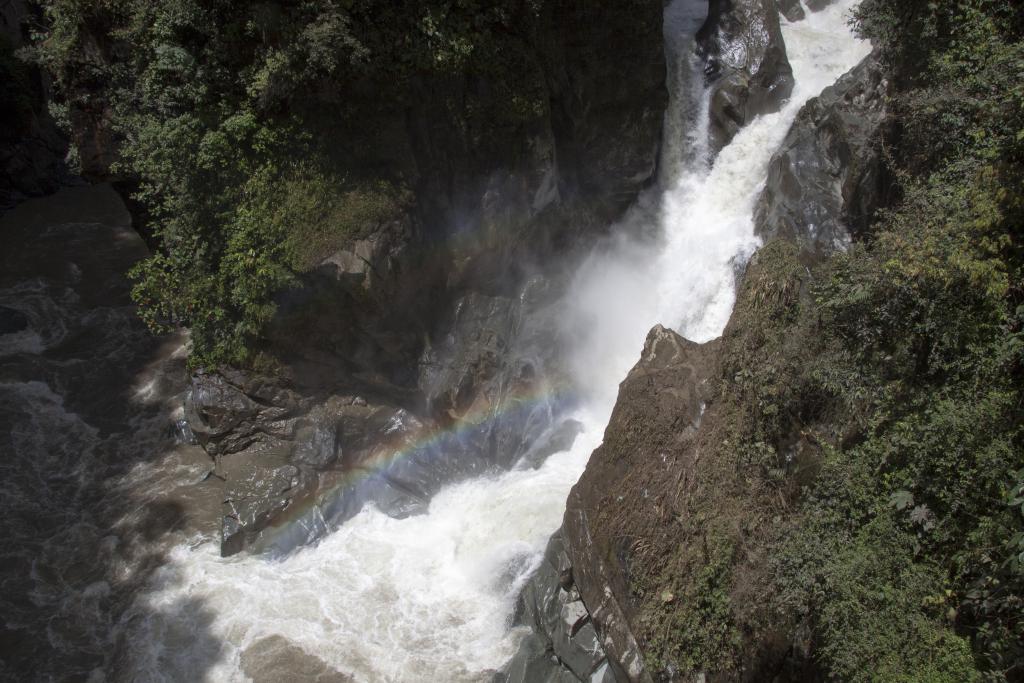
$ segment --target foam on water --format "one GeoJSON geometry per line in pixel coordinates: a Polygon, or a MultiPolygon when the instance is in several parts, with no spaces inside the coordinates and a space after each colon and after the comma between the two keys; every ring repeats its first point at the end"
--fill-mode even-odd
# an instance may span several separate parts
{"type": "Polygon", "coordinates": [[[753,210],[764,185],[771,156],[777,151],[801,107],[869,54],[870,43],[853,38],[846,23],[850,9],[858,3],[849,0],[838,2],[798,23],[783,22],[783,33],[796,84],[788,103],[779,112],[758,118],[742,129],[718,156],[710,171],[697,163],[682,172],[673,190],[664,193],[662,218],[667,242],[659,257],[656,319],[669,325],[688,338],[701,343],[721,335],[731,313],[735,297],[735,268],[747,260],[760,244],[754,233],[753,210]]]}
{"type": "MultiPolygon", "coordinates": [[[[669,70],[674,99],[665,133],[683,144],[666,143],[662,196],[654,211],[634,211],[628,221],[655,221],[662,236],[652,243],[620,237],[607,242],[580,266],[566,299],[565,331],[578,341],[573,367],[581,392],[590,398],[577,417],[586,428],[570,452],[554,455],[538,470],[525,469],[454,485],[437,494],[425,515],[398,521],[368,508],[319,543],[277,560],[248,555],[220,559],[215,543],[177,547],[135,609],[119,626],[135,646],[130,664],[139,680],[194,679],[197,647],[217,663],[204,673],[210,681],[246,680],[242,668],[245,651],[266,636],[279,635],[311,655],[361,681],[482,681],[513,654],[521,634],[507,627],[517,593],[539,558],[549,535],[559,526],[567,495],[600,440],[622,378],[638,358],[645,334],[660,322],[699,342],[719,336],[733,307],[735,270],[757,247],[751,215],[770,160],[802,105],[866,56],[871,46],[852,37],[845,18],[856,0],[843,0],[797,24],[784,24],[784,34],[796,81],[795,91],[783,111],[751,122],[710,166],[699,142],[707,139],[706,105],[682,106],[695,82],[688,52],[680,48],[682,64],[669,70]],[[220,643],[189,643],[189,624],[201,623],[219,637],[220,643]]],[[[669,10],[682,26],[694,17],[669,10]]]]}

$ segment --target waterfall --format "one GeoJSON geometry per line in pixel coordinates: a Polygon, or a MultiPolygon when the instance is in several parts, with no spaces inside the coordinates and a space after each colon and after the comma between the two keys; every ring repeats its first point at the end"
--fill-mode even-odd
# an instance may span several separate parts
{"type": "Polygon", "coordinates": [[[517,594],[539,559],[549,535],[560,525],[566,497],[601,438],[615,400],[617,386],[637,358],[648,330],[659,322],[698,342],[720,335],[733,307],[736,270],[758,247],[751,216],[771,159],[803,104],[859,62],[871,48],[851,34],[846,18],[856,0],[842,0],[800,22],[782,26],[797,86],[782,111],[753,120],[712,162],[706,150],[708,106],[690,42],[699,19],[678,0],[667,11],[672,102],[667,116],[659,188],[637,205],[609,239],[580,264],[564,301],[561,334],[574,345],[569,367],[585,400],[574,417],[586,427],[570,451],[552,455],[540,469],[520,469],[447,487],[432,500],[427,514],[398,521],[368,508],[317,544],[280,559],[243,555],[221,559],[216,543],[177,547],[118,627],[131,645],[126,664],[137,680],[193,680],[198,673],[195,648],[213,648],[214,667],[202,669],[212,681],[246,680],[245,670],[263,649],[282,638],[310,658],[362,681],[481,681],[513,654],[521,634],[507,627],[517,594]],[[221,643],[192,643],[187,637],[194,623],[216,633],[221,643]]]}

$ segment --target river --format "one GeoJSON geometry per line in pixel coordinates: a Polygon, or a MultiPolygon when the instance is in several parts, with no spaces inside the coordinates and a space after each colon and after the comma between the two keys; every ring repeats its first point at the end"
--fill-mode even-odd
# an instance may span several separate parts
{"type": "Polygon", "coordinates": [[[797,86],[781,111],[751,121],[713,160],[707,146],[707,103],[692,38],[702,19],[700,4],[678,0],[666,9],[670,96],[660,179],[591,254],[578,264],[560,308],[564,336],[576,339],[568,365],[581,401],[574,416],[585,428],[570,450],[551,456],[538,470],[526,467],[449,486],[431,500],[427,513],[398,521],[369,507],[318,542],[281,557],[245,553],[222,559],[214,527],[197,511],[217,508],[218,482],[202,479],[210,464],[199,448],[178,442],[169,426],[180,416],[183,338],[149,340],[133,317],[117,273],[144,249],[102,187],[67,190],[92,209],[70,216],[48,215],[46,198],[25,204],[3,218],[3,230],[41,231],[53,239],[7,261],[43,259],[47,268],[7,269],[0,280],[0,305],[25,313],[32,325],[0,337],[0,421],[14,426],[0,446],[14,456],[4,459],[4,563],[18,568],[3,585],[7,626],[1,646],[17,666],[32,664],[42,679],[268,681],[295,675],[318,681],[484,681],[514,653],[522,633],[508,626],[516,597],[560,521],[567,496],[602,437],[620,382],[637,359],[648,330],[659,322],[700,343],[721,335],[734,303],[737,271],[759,246],[751,217],[772,157],[804,103],[858,63],[871,49],[846,24],[854,0],[842,0],[782,29],[797,86]],[[121,299],[97,304],[105,293],[81,291],[92,272],[101,272],[121,299]],[[109,258],[80,263],[81,249],[109,240],[109,258]],[[100,232],[78,250],[60,242],[82,230],[100,232]]]}

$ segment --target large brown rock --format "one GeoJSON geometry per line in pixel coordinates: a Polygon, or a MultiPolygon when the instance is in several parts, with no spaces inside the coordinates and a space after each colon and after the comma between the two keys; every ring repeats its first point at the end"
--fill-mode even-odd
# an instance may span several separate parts
{"type": "Polygon", "coordinates": [[[652,680],[632,628],[636,613],[630,586],[629,559],[634,532],[672,517],[670,500],[679,481],[676,473],[685,472],[689,466],[677,458],[695,458],[697,453],[685,447],[692,442],[702,418],[717,341],[699,346],[658,325],[649,333],[640,360],[620,386],[619,398],[605,433],[604,443],[593,454],[583,475],[571,491],[563,523],[565,548],[571,561],[574,581],[600,634],[610,662],[631,681],[652,680]]]}

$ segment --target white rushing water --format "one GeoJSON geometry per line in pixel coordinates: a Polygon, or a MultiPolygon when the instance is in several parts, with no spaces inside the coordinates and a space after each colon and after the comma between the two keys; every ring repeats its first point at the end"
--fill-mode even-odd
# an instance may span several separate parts
{"type": "MultiPolygon", "coordinates": [[[[636,361],[649,328],[660,322],[699,342],[714,338],[722,332],[733,306],[735,268],[758,247],[751,215],[770,161],[801,106],[865,57],[871,47],[853,37],[845,20],[856,0],[842,0],[796,24],[784,24],[784,36],[797,88],[783,111],[752,121],[709,167],[701,144],[707,135],[706,105],[686,63],[669,71],[675,96],[666,126],[666,169],[654,227],[663,235],[654,246],[636,244],[625,238],[611,241],[582,264],[566,299],[565,323],[580,341],[572,362],[586,403],[577,417],[586,427],[571,451],[552,456],[543,466],[451,486],[433,498],[427,514],[398,521],[368,508],[323,540],[277,561],[250,555],[220,558],[215,543],[178,547],[139,600],[138,609],[121,624],[126,638],[135,644],[131,656],[137,679],[194,680],[201,670],[209,681],[247,680],[243,670],[247,648],[274,634],[359,681],[482,681],[514,653],[520,634],[507,628],[516,595],[561,520],[567,495],[601,438],[621,380],[636,361]],[[194,644],[190,635],[197,624],[217,635],[220,642],[194,644]]],[[[693,21],[677,12],[673,21],[693,21]]]]}

